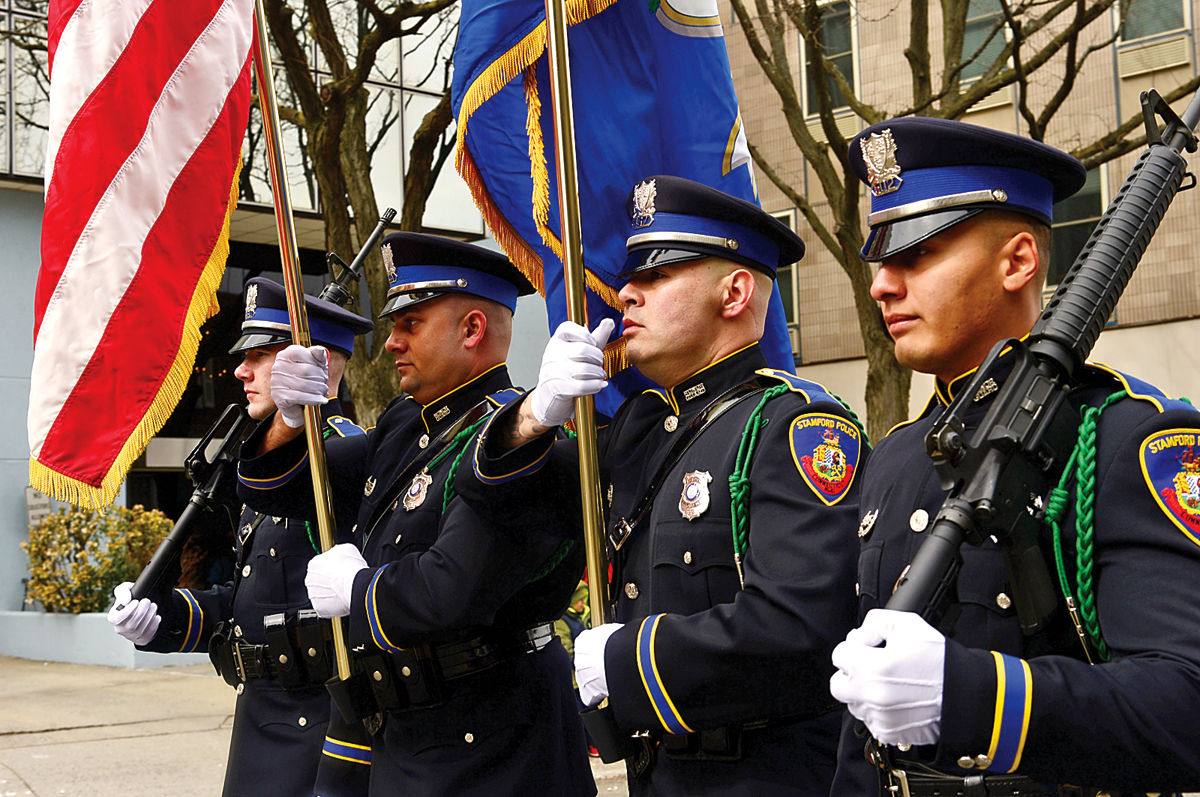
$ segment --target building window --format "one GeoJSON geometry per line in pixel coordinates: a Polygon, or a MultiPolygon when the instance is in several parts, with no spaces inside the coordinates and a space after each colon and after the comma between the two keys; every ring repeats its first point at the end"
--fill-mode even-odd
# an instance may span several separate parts
{"type": "Polygon", "coordinates": [[[1122,41],[1130,41],[1178,30],[1185,28],[1185,9],[1181,0],[1131,0],[1121,19],[1120,36],[1122,41]]]}
{"type": "Polygon", "coordinates": [[[1074,262],[1105,209],[1100,168],[1088,169],[1085,184],[1079,192],[1055,205],[1053,211],[1055,220],[1052,229],[1051,259],[1046,282],[1048,287],[1058,284],[1074,262]]]}
{"type": "Polygon", "coordinates": [[[1003,12],[998,0],[970,0],[965,23],[961,57],[964,64],[960,76],[961,81],[973,80],[982,76],[999,57],[1006,44],[1003,12]]]}
{"type": "MultiPolygon", "coordinates": [[[[850,3],[845,0],[822,5],[821,28],[818,35],[824,50],[825,57],[837,67],[850,85],[854,85],[854,67],[850,3]]],[[[805,53],[804,112],[806,116],[813,116],[819,113],[816,100],[816,80],[824,76],[833,108],[847,107],[848,103],[831,75],[827,75],[818,67],[814,66],[815,53],[809,53],[802,38],[801,46],[805,53]]]]}
{"type": "Polygon", "coordinates": [[[12,4],[12,11],[3,11],[7,3],[0,0],[0,85],[4,92],[0,100],[0,174],[39,178],[43,174],[48,128],[48,72],[46,64],[46,35],[47,0],[27,0],[12,4]]]}

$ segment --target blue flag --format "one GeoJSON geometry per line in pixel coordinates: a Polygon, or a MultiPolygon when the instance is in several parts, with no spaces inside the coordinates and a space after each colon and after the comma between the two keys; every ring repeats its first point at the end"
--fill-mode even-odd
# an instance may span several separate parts
{"type": "MultiPolygon", "coordinates": [[[[617,297],[630,222],[625,210],[626,197],[637,182],[652,174],[670,174],[692,179],[751,202],[757,202],[753,174],[715,0],[566,0],[578,175],[589,320],[593,327],[603,317],[621,317],[621,303],[617,297]]],[[[551,331],[566,317],[555,162],[553,113],[546,52],[544,0],[463,0],[454,60],[453,104],[458,126],[456,163],[498,244],[546,298],[551,331]]],[[[762,345],[770,365],[792,372],[795,366],[778,287],[774,289],[762,345]]],[[[626,361],[620,337],[606,348],[606,365],[617,393],[627,394],[648,384],[626,361]]],[[[622,398],[609,390],[597,397],[597,410],[611,415],[622,398]]]]}

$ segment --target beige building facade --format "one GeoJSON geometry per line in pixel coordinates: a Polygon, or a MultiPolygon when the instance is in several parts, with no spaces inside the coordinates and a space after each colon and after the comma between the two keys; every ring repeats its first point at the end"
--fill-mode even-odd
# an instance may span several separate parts
{"type": "MultiPolygon", "coordinates": [[[[1093,351],[1092,357],[1154,383],[1171,395],[1200,397],[1200,190],[1179,192],[1093,351]]],[[[1196,76],[1198,55],[1195,26],[1200,20],[1200,3],[1189,0],[1135,0],[1123,19],[1111,8],[1085,29],[1081,43],[1097,48],[1075,76],[1075,87],[1046,130],[1046,142],[1072,152],[1088,145],[1140,111],[1139,92],[1155,87],[1162,95],[1196,76]]],[[[803,262],[790,273],[780,272],[781,288],[791,323],[798,373],[823,383],[861,408],[867,369],[849,279],[783,193],[758,170],[758,184],[763,207],[793,223],[809,247],[803,262]]],[[[873,0],[826,2],[826,54],[845,72],[857,96],[889,117],[903,112],[912,101],[911,73],[904,54],[910,24],[908,4],[873,0]]],[[[779,97],[752,54],[727,0],[719,0],[733,76],[749,141],[782,177],[809,199],[823,220],[831,217],[815,176],[790,135],[779,97]]],[[[1051,268],[1052,281],[1070,265],[1094,223],[1117,192],[1142,149],[1090,169],[1088,183],[1077,197],[1055,208],[1055,258],[1051,268]]],[[[1012,85],[985,98],[964,117],[964,121],[1027,135],[1012,85]]],[[[1031,105],[1036,109],[1062,85],[1064,70],[1061,58],[1030,78],[1031,105]]],[[[963,52],[995,25],[987,19],[993,0],[972,0],[963,52]]],[[[798,32],[790,33],[788,58],[802,106],[807,100],[804,49],[798,32]]],[[[917,413],[930,395],[931,381],[916,375],[909,404],[917,413]]],[[[849,137],[866,125],[847,108],[837,114],[839,129],[849,137]]],[[[928,3],[930,31],[940,31],[940,4],[928,3]]],[[[810,131],[820,134],[817,116],[805,116],[810,131]]],[[[1187,157],[1193,170],[1200,172],[1200,152],[1187,157]]],[[[933,33],[930,50],[940,53],[941,43],[933,33]]],[[[1186,107],[1187,97],[1172,104],[1178,114],[1186,107]]],[[[865,221],[868,196],[860,197],[865,221]]]]}

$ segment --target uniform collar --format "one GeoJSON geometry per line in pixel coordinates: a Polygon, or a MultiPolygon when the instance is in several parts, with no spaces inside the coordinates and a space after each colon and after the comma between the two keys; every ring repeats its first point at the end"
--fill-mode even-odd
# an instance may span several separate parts
{"type": "Polygon", "coordinates": [[[421,416],[427,432],[432,436],[439,434],[487,396],[512,386],[505,363],[501,363],[426,405],[421,409],[421,416]]]}
{"type": "Polygon", "coordinates": [[[744,382],[760,368],[766,367],[766,360],[757,341],[701,369],[661,395],[675,413],[682,414],[701,409],[728,389],[744,382]]]}
{"type": "MultiPolygon", "coordinates": [[[[993,375],[978,388],[975,402],[981,402],[996,391],[1013,366],[1014,360],[1011,356],[1011,348],[1007,347],[1000,353],[1000,360],[994,370],[993,375]]],[[[935,380],[935,395],[937,403],[946,407],[957,398],[960,392],[968,387],[978,370],[978,366],[953,379],[948,384],[944,384],[939,380],[935,380]]]]}

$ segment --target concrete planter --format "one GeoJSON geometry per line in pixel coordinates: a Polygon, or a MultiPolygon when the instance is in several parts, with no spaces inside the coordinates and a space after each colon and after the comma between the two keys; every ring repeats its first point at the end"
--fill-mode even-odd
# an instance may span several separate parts
{"type": "Polygon", "coordinates": [[[103,613],[60,614],[31,611],[0,611],[0,655],[37,660],[141,669],[208,662],[206,653],[161,654],[138,651],[132,644],[115,633],[103,613]]]}

